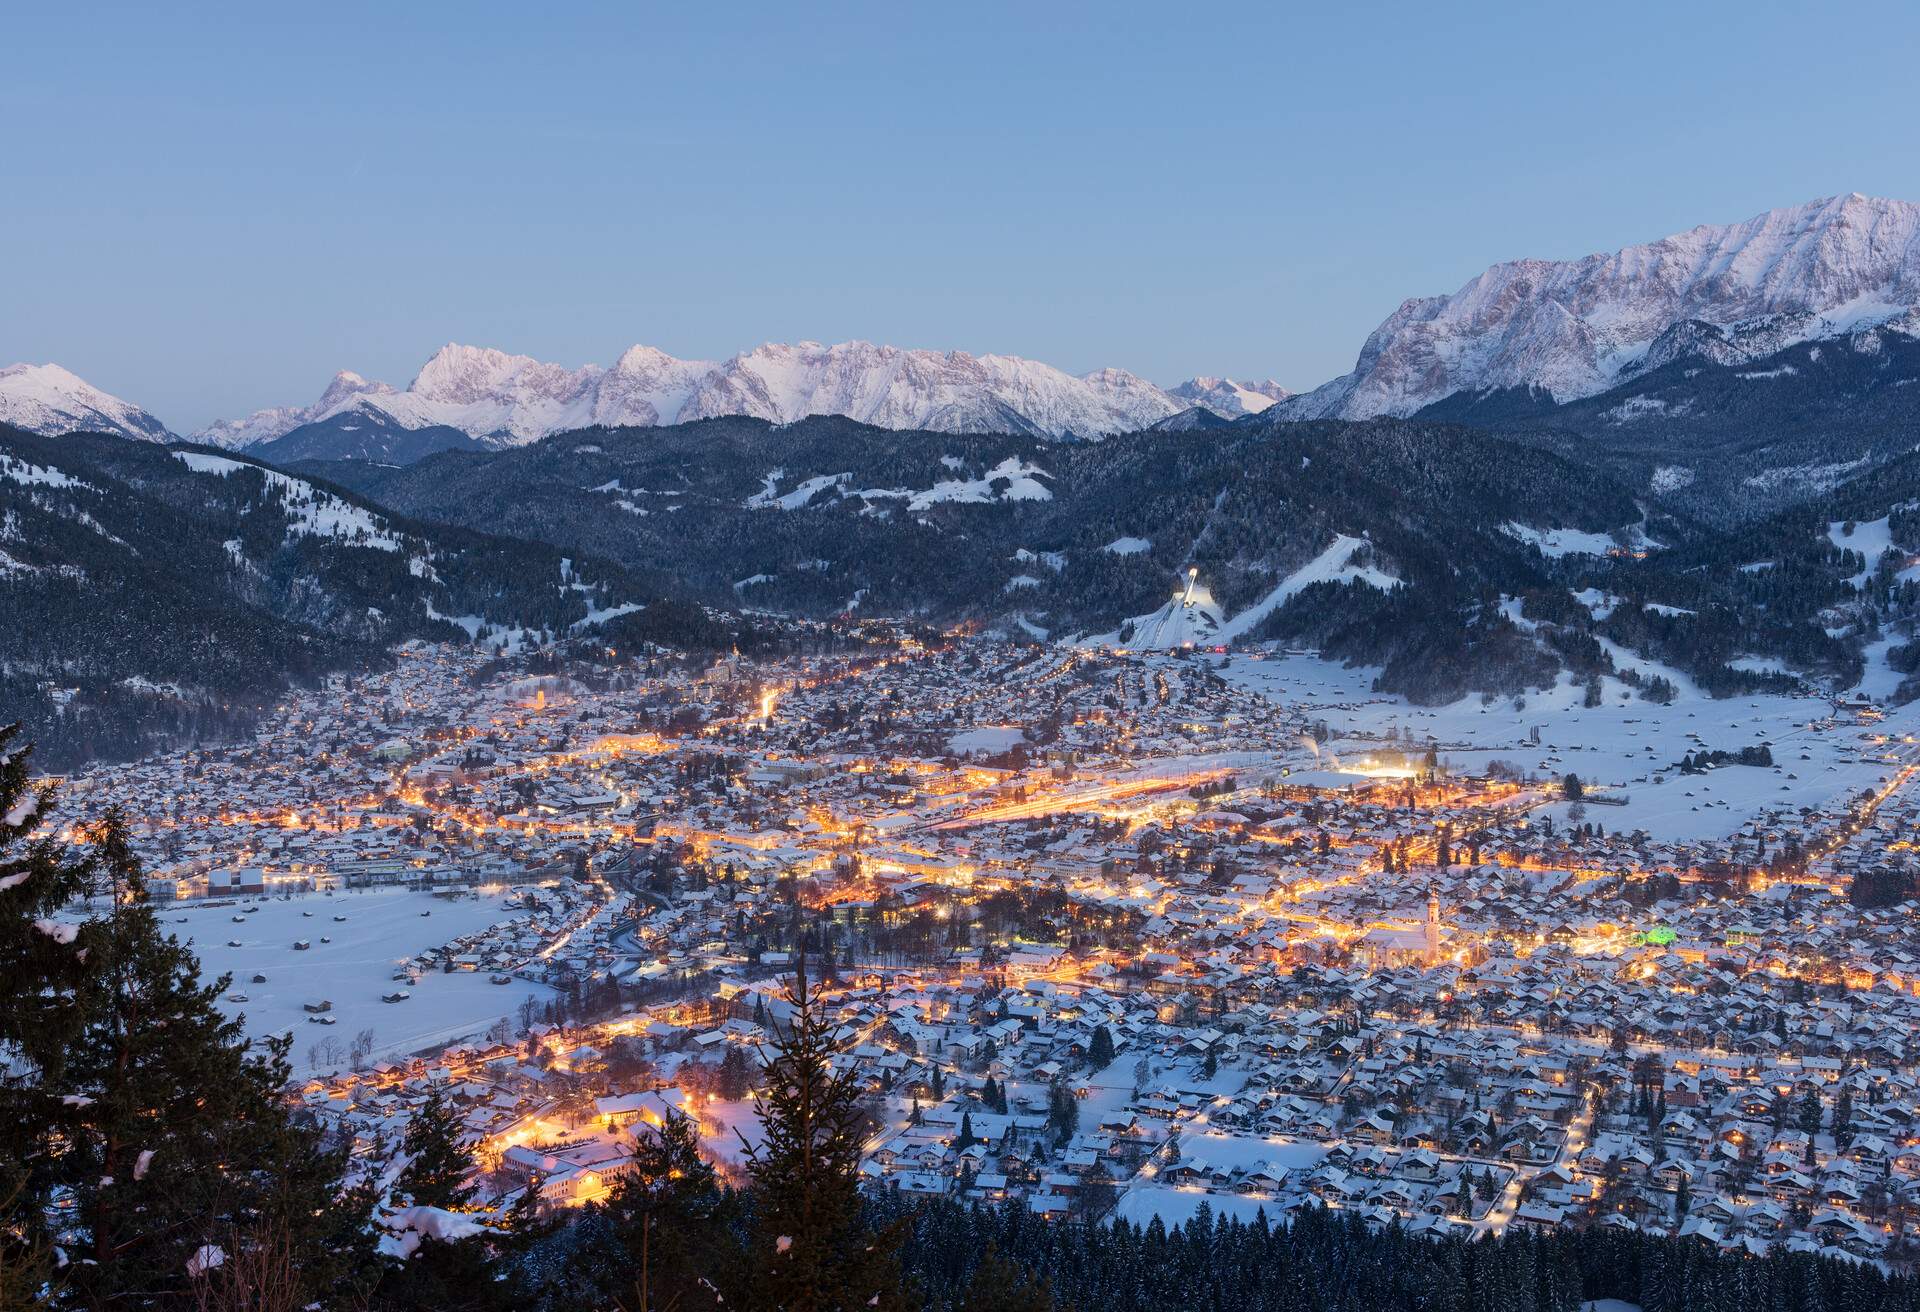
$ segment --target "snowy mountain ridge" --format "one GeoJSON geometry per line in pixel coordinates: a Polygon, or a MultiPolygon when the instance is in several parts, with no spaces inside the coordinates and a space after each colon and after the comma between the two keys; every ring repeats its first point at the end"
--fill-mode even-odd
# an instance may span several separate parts
{"type": "Polygon", "coordinates": [[[1920,204],[1850,194],[1768,212],[1738,224],[1701,226],[1657,241],[1566,261],[1528,259],[1494,265],[1451,295],[1408,299],[1367,338],[1352,372],[1277,406],[1272,413],[1289,419],[1405,416],[1454,393],[1533,387],[1562,402],[1594,394],[1693,347],[1724,363],[1754,359],[1800,342],[1851,335],[1882,325],[1904,331],[1920,326],[1920,204]]]}
{"type": "Polygon", "coordinates": [[[1200,406],[1228,418],[1260,413],[1295,394],[1271,379],[1258,382],[1237,382],[1231,379],[1201,376],[1168,389],[1168,395],[1190,406],[1200,406]]]}
{"type": "Polygon", "coordinates": [[[271,440],[306,424],[348,408],[361,396],[392,396],[396,390],[386,384],[370,381],[351,371],[342,371],[335,374],[320,398],[311,406],[292,406],[263,409],[241,419],[219,421],[193,434],[195,440],[211,445],[236,449],[271,440]]]}
{"type": "Polygon", "coordinates": [[[53,434],[83,430],[111,433],[137,440],[167,442],[175,439],[159,420],[141,408],[93,387],[58,364],[18,364],[0,368],[0,422],[31,432],[53,434]]]}
{"type": "MultiPolygon", "coordinates": [[[[1701,226],[1659,240],[1571,260],[1524,259],[1494,265],[1452,294],[1407,300],[1369,336],[1352,371],[1302,395],[1274,384],[1202,376],[1166,389],[1118,368],[1074,374],[1018,356],[906,349],[863,341],[767,343],[719,361],[678,359],[650,346],[631,346],[609,366],[569,367],[491,348],[450,344],[432,355],[404,389],[341,371],[312,404],[273,407],[200,429],[195,440],[230,449],[253,448],[316,425],[296,442],[307,457],[404,446],[393,434],[434,432],[408,449],[444,448],[466,436],[488,446],[511,447],[586,426],[651,426],[743,415],[783,425],[816,415],[838,415],[883,428],[1088,439],[1152,428],[1195,433],[1255,414],[1272,421],[1409,416],[1450,397],[1527,393],[1561,404],[1597,395],[1684,358],[1738,366],[1807,343],[1847,337],[1861,354],[1895,339],[1920,339],[1920,204],[1848,194],[1770,211],[1741,223],[1701,226]]],[[[58,365],[21,365],[0,369],[0,420],[41,434],[93,429],[162,442],[173,436],[148,412],[92,387],[58,365]]]]}
{"type": "Polygon", "coordinates": [[[268,408],[238,420],[222,421],[194,434],[196,440],[227,447],[251,446],[356,409],[375,409],[406,428],[448,426],[501,446],[521,445],[556,432],[594,425],[651,426],[742,414],[784,424],[814,415],[842,415],[877,426],[963,433],[1012,432],[1055,438],[1094,437],[1141,429],[1198,404],[1229,418],[1260,411],[1288,394],[1271,381],[1245,384],[1209,376],[1166,390],[1118,368],[1075,375],[1022,357],[906,349],[854,340],[833,345],[767,343],[723,361],[682,360],[648,346],[631,346],[611,366],[574,369],[488,348],[450,344],[432,356],[404,391],[342,372],[313,406],[268,408]]]}

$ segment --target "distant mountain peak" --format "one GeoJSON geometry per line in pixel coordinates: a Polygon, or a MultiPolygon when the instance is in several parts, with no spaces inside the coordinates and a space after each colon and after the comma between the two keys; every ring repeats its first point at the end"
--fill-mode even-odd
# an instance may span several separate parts
{"type": "Polygon", "coordinates": [[[369,380],[351,370],[343,370],[336,373],[316,405],[322,409],[332,409],[362,395],[390,395],[395,390],[388,384],[369,380]]]}
{"type": "Polygon", "coordinates": [[[594,365],[575,370],[490,348],[447,344],[424,364],[406,391],[422,398],[465,406],[486,402],[506,392],[555,398],[575,396],[602,372],[594,365]]]}
{"type": "Polygon", "coordinates": [[[334,374],[318,400],[311,405],[272,407],[256,411],[239,419],[219,421],[192,433],[192,439],[199,443],[232,449],[263,445],[297,429],[351,409],[363,398],[395,395],[395,389],[386,383],[370,380],[351,370],[340,370],[334,374]]]}
{"type": "Polygon", "coordinates": [[[158,419],[143,409],[95,387],[59,364],[16,363],[0,369],[0,421],[29,432],[52,436],[78,431],[104,432],[142,441],[169,442],[174,437],[158,419]]]}
{"type": "Polygon", "coordinates": [[[1734,225],[1703,225],[1654,241],[1570,260],[1523,259],[1494,265],[1452,294],[1407,300],[1367,338],[1353,371],[1283,405],[1288,418],[1405,416],[1454,393],[1542,387],[1561,401],[1599,393],[1636,371],[1665,332],[1690,320],[1779,346],[1857,331],[1903,315],[1920,303],[1920,204],[1850,193],[1771,211],[1734,225]]]}
{"type": "Polygon", "coordinates": [[[1263,412],[1273,405],[1290,397],[1294,394],[1271,379],[1255,382],[1238,382],[1224,377],[1198,376],[1170,389],[1168,394],[1177,399],[1227,418],[1263,412]]]}
{"type": "Polygon", "coordinates": [[[694,362],[680,361],[658,348],[643,344],[637,344],[627,348],[616,360],[611,371],[658,368],[689,363],[698,363],[707,368],[712,367],[710,362],[694,362]]]}

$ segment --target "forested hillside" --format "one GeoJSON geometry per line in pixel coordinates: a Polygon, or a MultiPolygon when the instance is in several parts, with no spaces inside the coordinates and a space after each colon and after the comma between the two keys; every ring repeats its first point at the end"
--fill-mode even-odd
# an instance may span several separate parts
{"type": "MultiPolygon", "coordinates": [[[[511,643],[567,636],[602,618],[640,619],[648,600],[669,590],[641,573],[539,544],[440,525],[429,527],[380,510],[353,494],[226,456],[98,436],[40,437],[0,428],[0,679],[0,721],[25,720],[47,766],[137,753],[150,743],[229,733],[288,685],[382,657],[392,644],[410,639],[511,643]]],[[[682,607],[661,633],[689,624],[682,607]]]]}
{"type": "Polygon", "coordinates": [[[738,417],[663,428],[585,429],[508,451],[442,450],[410,465],[370,460],[290,463],[291,475],[222,454],[103,437],[0,434],[0,586],[22,623],[7,638],[0,705],[31,722],[50,761],[138,751],[143,743],[224,731],[293,681],[372,659],[410,637],[514,644],[617,621],[623,641],[718,642],[739,625],[719,615],[884,615],[989,628],[1019,639],[1159,644],[1277,641],[1380,670],[1379,687],[1423,701],[1522,695],[1572,680],[1609,699],[1871,685],[1886,696],[1920,665],[1910,626],[1920,595],[1920,457],[1891,455],[1790,499],[1706,518],[1640,487],[1619,459],[1535,429],[1508,435],[1422,420],[1284,422],[1259,415],[1219,429],[1129,434],[1094,443],[879,429],[828,416],[783,427],[738,417]],[[1168,600],[1192,578],[1199,600],[1188,609],[1168,600]]]}
{"type": "MultiPolygon", "coordinates": [[[[728,418],[666,429],[583,429],[511,453],[444,453],[403,469],[360,464],[311,465],[409,514],[519,534],[677,576],[697,597],[811,615],[854,610],[986,623],[1050,640],[1104,633],[1163,604],[1177,579],[1194,569],[1227,614],[1274,612],[1264,632],[1323,642],[1376,615],[1384,598],[1399,598],[1377,642],[1348,634],[1345,654],[1386,664],[1412,624],[1458,628],[1462,612],[1485,598],[1551,586],[1562,570],[1534,541],[1563,532],[1606,546],[1647,531],[1644,512],[1620,485],[1553,453],[1457,427],[1414,423],[1237,425],[1227,430],[1138,434],[1086,444],[873,429],[831,417],[782,427],[728,418]],[[1322,573],[1405,585],[1387,592],[1362,582],[1331,602],[1298,573],[1338,551],[1322,573]]],[[[1488,686],[1522,686],[1527,669],[1496,670],[1488,686]]]]}
{"type": "Polygon", "coordinates": [[[1797,343],[1754,360],[1729,351],[1712,325],[1691,325],[1692,333],[1675,332],[1666,352],[1626,382],[1597,395],[1558,404],[1544,391],[1525,389],[1455,394],[1422,410],[1421,419],[1477,426],[1543,445],[1606,471],[1650,500],[1725,526],[1807,500],[1912,449],[1920,419],[1920,338],[1885,328],[1831,340],[1797,343]]]}
{"type": "Polygon", "coordinates": [[[1135,434],[1087,444],[875,430],[835,418],[778,427],[733,418],[671,428],[582,430],[509,453],[444,453],[404,469],[354,462],[313,466],[413,515],[511,532],[673,576],[707,602],[819,616],[848,610],[982,624],[1036,639],[1151,641],[1153,633],[1217,632],[1232,640],[1277,640],[1382,669],[1381,687],[1427,701],[1546,688],[1567,677],[1662,701],[1690,684],[1710,693],[1856,684],[1867,670],[1862,652],[1912,611],[1914,589],[1893,569],[1879,582],[1879,538],[1833,539],[1823,516],[1873,518],[1908,486],[1891,471],[1763,519],[1711,525],[1635,492],[1602,462],[1536,434],[1505,437],[1458,425],[1400,420],[1292,423],[1257,416],[1221,430],[1135,434]],[[1221,623],[1200,631],[1149,622],[1192,570],[1221,623]]]}

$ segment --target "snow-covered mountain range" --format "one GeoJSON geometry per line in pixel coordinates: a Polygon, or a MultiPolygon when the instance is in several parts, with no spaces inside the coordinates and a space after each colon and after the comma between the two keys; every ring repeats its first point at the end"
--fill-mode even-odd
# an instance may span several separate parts
{"type": "Polygon", "coordinates": [[[633,346],[606,368],[593,365],[573,369],[487,348],[449,344],[431,357],[404,391],[343,371],[312,406],[274,408],[202,429],[195,440],[228,447],[252,446],[353,411],[375,411],[409,429],[445,426],[500,445],[518,445],[557,432],[593,425],[649,426],[741,414],[784,424],[812,415],[842,415],[879,426],[965,433],[1011,432],[1050,437],[1094,437],[1144,428],[1198,404],[1228,417],[1257,412],[1288,394],[1271,381],[1245,384],[1205,377],[1165,390],[1120,369],[1106,369],[1076,376],[1038,362],[1010,356],[910,350],[858,341],[838,344],[765,344],[721,362],[677,359],[649,346],[633,346]]]}
{"type": "Polygon", "coordinates": [[[1276,403],[1287,399],[1294,394],[1271,379],[1258,382],[1237,382],[1231,379],[1201,376],[1168,389],[1168,395],[1190,406],[1199,406],[1229,419],[1243,415],[1261,413],[1276,403]]]}
{"type": "Polygon", "coordinates": [[[1454,393],[1533,387],[1561,401],[1592,395],[1680,354],[1705,355],[1719,363],[1743,363],[1804,341],[1841,336],[1880,324],[1920,332],[1920,204],[1850,194],[1768,212],[1740,224],[1698,227],[1662,240],[1568,261],[1523,260],[1495,265],[1453,294],[1408,300],[1367,339],[1352,372],[1280,405],[1273,413],[1288,418],[1405,416],[1454,393]]]}
{"type": "Polygon", "coordinates": [[[53,434],[84,430],[111,433],[135,439],[164,442],[175,440],[162,423],[147,411],[98,389],[56,364],[20,364],[0,368],[0,422],[31,432],[53,434]]]}
{"type": "MultiPolygon", "coordinates": [[[[1523,260],[1495,265],[1453,294],[1408,300],[1367,339],[1353,371],[1305,394],[1291,395],[1276,383],[1201,377],[1164,389],[1117,368],[1076,375],[1021,357],[905,349],[865,342],[764,344],[721,361],[677,359],[649,346],[633,346],[608,366],[568,367],[488,348],[450,344],[433,355],[404,389],[341,371],[311,405],[273,407],[196,431],[193,439],[227,448],[256,448],[305,428],[294,444],[308,459],[389,445],[402,460],[472,438],[490,446],[516,446],[562,431],[595,425],[655,426],[737,414],[785,425],[813,415],[840,415],[885,428],[1090,438],[1151,427],[1197,433],[1255,413],[1282,420],[1410,415],[1448,397],[1525,391],[1563,403],[1599,394],[1682,357],[1738,366],[1807,342],[1852,335],[1865,352],[1875,331],[1920,336],[1920,205],[1852,194],[1774,210],[1740,224],[1699,227],[1655,242],[1567,261],[1523,260]],[[393,434],[420,434],[403,457],[393,434]]],[[[162,441],[172,436],[152,414],[91,387],[56,364],[0,368],[0,421],[42,433],[91,428],[162,441]]]]}

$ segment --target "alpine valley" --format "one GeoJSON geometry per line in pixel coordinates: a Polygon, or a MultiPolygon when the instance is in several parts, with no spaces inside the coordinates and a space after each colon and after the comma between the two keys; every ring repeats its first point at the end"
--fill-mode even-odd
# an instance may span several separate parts
{"type": "Polygon", "coordinates": [[[642,345],[580,369],[470,346],[442,347],[404,389],[339,372],[314,403],[266,409],[178,438],[152,415],[50,364],[0,369],[0,599],[40,621],[5,628],[0,693],[28,710],[44,752],[121,753],[219,726],[289,682],[356,668],[402,640],[443,639],[492,645],[630,639],[707,647],[891,616],[1038,643],[1168,648],[1277,644],[1372,669],[1377,687],[1424,703],[1525,698],[1569,686],[1604,704],[1802,690],[1904,701],[1920,658],[1920,206],[1849,194],[1580,259],[1497,264],[1452,294],[1409,299],[1364,342],[1352,372],[1298,396],[1273,383],[1205,377],[1163,388],[1116,368],[1076,375],[1025,359],[850,343],[765,345],[718,362],[679,359],[642,345]]]}

